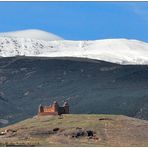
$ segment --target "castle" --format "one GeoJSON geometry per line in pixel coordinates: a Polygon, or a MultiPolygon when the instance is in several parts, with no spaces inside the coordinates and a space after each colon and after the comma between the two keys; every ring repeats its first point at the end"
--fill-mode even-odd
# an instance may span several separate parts
{"type": "Polygon", "coordinates": [[[59,105],[55,100],[52,105],[46,106],[39,105],[38,114],[39,115],[58,115],[65,114],[69,114],[69,107],[68,102],[64,102],[63,106],[61,108],[59,105]]]}

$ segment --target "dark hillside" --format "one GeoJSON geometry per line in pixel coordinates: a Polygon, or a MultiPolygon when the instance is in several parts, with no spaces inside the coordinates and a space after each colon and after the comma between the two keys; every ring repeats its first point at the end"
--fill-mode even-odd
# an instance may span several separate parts
{"type": "Polygon", "coordinates": [[[148,66],[124,66],[105,62],[101,61],[96,61],[85,59],[73,59],[75,58],[67,59],[40,58],[30,57],[26,58],[22,57],[16,57],[12,58],[1,58],[0,61],[0,123],[2,127],[6,124],[2,123],[7,119],[10,123],[30,117],[36,114],[39,104],[43,104],[43,105],[51,103],[55,100],[59,101],[61,104],[66,99],[68,99],[70,105],[71,113],[89,113],[121,114],[144,119],[148,119],[148,66]]]}

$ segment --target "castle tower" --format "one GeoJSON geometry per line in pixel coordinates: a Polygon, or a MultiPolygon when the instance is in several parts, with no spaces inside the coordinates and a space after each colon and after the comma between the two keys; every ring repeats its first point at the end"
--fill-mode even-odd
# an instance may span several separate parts
{"type": "Polygon", "coordinates": [[[57,112],[58,114],[59,107],[58,103],[56,102],[58,101],[54,101],[53,104],[54,112],[57,112]]]}
{"type": "Polygon", "coordinates": [[[40,104],[38,108],[38,113],[40,113],[44,112],[43,106],[40,104]]]}
{"type": "Polygon", "coordinates": [[[69,106],[68,102],[64,102],[63,106],[65,111],[65,114],[69,114],[69,106]]]}

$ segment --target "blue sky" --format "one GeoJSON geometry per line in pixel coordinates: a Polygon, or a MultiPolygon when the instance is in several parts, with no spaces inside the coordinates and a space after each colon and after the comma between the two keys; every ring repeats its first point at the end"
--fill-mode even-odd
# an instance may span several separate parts
{"type": "Polygon", "coordinates": [[[111,38],[126,38],[142,40],[148,42],[148,2],[0,2],[0,32],[12,31],[26,29],[41,29],[50,32],[54,33],[66,39],[79,40],[89,40],[111,38]]]}

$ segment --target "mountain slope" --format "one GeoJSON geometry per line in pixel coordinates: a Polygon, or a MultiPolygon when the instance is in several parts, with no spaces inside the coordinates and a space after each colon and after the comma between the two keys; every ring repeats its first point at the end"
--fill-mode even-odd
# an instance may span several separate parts
{"type": "Polygon", "coordinates": [[[0,61],[0,119],[1,126],[5,126],[8,120],[9,124],[10,124],[32,116],[36,114],[38,109],[38,105],[41,104],[46,105],[51,103],[55,100],[59,101],[61,104],[65,99],[69,99],[70,109],[71,113],[94,113],[101,114],[99,113],[112,114],[121,114],[144,119],[148,119],[148,65],[120,65],[96,60],[84,59],[72,58],[66,59],[68,58],[56,58],[18,57],[12,57],[10,58],[1,58],[0,61]]]}
{"type": "Polygon", "coordinates": [[[2,57],[23,56],[29,56],[50,57],[73,57],[86,58],[100,60],[126,65],[131,64],[137,64],[135,65],[142,64],[148,64],[148,43],[146,43],[139,41],[135,40],[119,39],[108,39],[104,40],[88,41],[71,41],[65,40],[51,41],[47,41],[24,38],[4,37],[0,37],[0,56],[2,57]]]}
{"type": "Polygon", "coordinates": [[[56,116],[34,117],[13,125],[0,129],[0,145],[3,146],[119,146],[148,146],[148,121],[140,120],[124,116],[106,115],[86,115],[65,115],[60,118],[56,116]]]}

